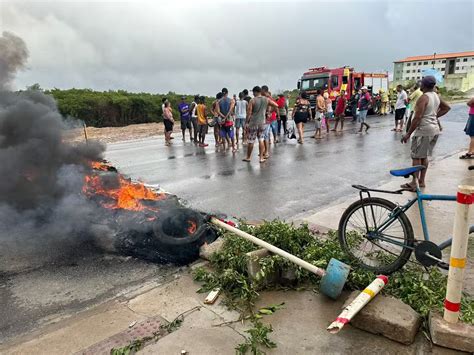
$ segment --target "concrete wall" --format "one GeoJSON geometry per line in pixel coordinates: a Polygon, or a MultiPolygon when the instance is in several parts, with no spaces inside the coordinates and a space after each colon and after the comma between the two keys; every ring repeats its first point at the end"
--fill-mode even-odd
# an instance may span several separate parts
{"type": "Polygon", "coordinates": [[[445,76],[444,85],[448,90],[458,90],[466,92],[474,88],[474,70],[470,70],[470,71],[466,73],[452,74],[445,76]]]}

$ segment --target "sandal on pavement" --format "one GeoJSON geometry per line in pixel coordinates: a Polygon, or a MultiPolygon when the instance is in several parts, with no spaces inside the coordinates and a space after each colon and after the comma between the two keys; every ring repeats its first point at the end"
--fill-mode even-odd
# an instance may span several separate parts
{"type": "Polygon", "coordinates": [[[244,162],[249,162],[252,160],[245,158],[241,160],[244,162]]]}
{"type": "Polygon", "coordinates": [[[474,154],[472,153],[465,153],[465,154],[460,156],[459,159],[474,159],[474,154]]]}
{"type": "Polygon", "coordinates": [[[400,185],[401,188],[404,189],[409,190],[407,191],[415,192],[416,190],[417,189],[408,183],[400,185]]]}

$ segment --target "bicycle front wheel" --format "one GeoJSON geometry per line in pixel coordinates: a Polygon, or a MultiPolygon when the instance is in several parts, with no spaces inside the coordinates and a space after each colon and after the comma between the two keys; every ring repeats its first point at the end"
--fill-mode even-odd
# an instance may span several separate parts
{"type": "Polygon", "coordinates": [[[395,211],[396,205],[392,202],[381,198],[369,197],[358,201],[349,206],[343,214],[339,223],[338,236],[341,248],[363,268],[382,274],[389,274],[399,269],[409,260],[414,244],[414,236],[411,224],[404,212],[395,211]]]}

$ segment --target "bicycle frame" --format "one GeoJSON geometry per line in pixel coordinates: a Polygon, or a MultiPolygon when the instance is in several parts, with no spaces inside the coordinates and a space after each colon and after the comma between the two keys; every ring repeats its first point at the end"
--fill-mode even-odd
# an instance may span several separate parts
{"type": "MultiPolygon", "coordinates": [[[[378,238],[399,246],[408,247],[402,243],[387,238],[382,235],[384,230],[388,228],[398,217],[400,214],[405,212],[409,209],[416,203],[418,203],[419,210],[424,240],[430,242],[430,238],[425,213],[423,201],[456,201],[456,196],[450,195],[439,195],[423,194],[417,186],[416,191],[416,198],[409,200],[406,204],[399,206],[390,214],[388,219],[382,222],[382,224],[378,226],[376,224],[373,208],[371,205],[371,212],[373,216],[375,231],[381,234],[378,238]]],[[[451,245],[452,243],[452,238],[450,238],[437,245],[442,250],[451,245]]],[[[400,190],[396,191],[370,190],[372,191],[395,194],[401,194],[400,190]]],[[[367,230],[369,230],[367,222],[367,218],[365,208],[362,208],[367,230]]],[[[360,197],[362,200],[362,194],[365,193],[371,198],[369,190],[360,190],[360,197]]],[[[409,247],[411,249],[415,248],[409,247]]]]}

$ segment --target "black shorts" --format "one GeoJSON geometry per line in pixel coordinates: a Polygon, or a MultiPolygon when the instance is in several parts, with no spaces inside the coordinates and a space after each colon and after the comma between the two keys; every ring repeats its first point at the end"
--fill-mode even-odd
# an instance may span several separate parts
{"type": "Polygon", "coordinates": [[[191,129],[192,128],[191,121],[189,120],[181,120],[181,130],[191,129]]]}
{"type": "Polygon", "coordinates": [[[166,133],[167,132],[169,132],[173,130],[173,125],[175,124],[171,121],[167,119],[164,119],[164,124],[166,133]]]}
{"type": "Polygon", "coordinates": [[[403,120],[405,115],[406,109],[407,108],[400,108],[395,110],[395,121],[403,120]]]}
{"type": "Polygon", "coordinates": [[[280,115],[280,120],[283,121],[287,121],[287,116],[285,115],[280,115]]]}
{"type": "Polygon", "coordinates": [[[295,124],[302,123],[307,123],[308,117],[308,112],[296,112],[294,118],[294,120],[295,124]]]}

